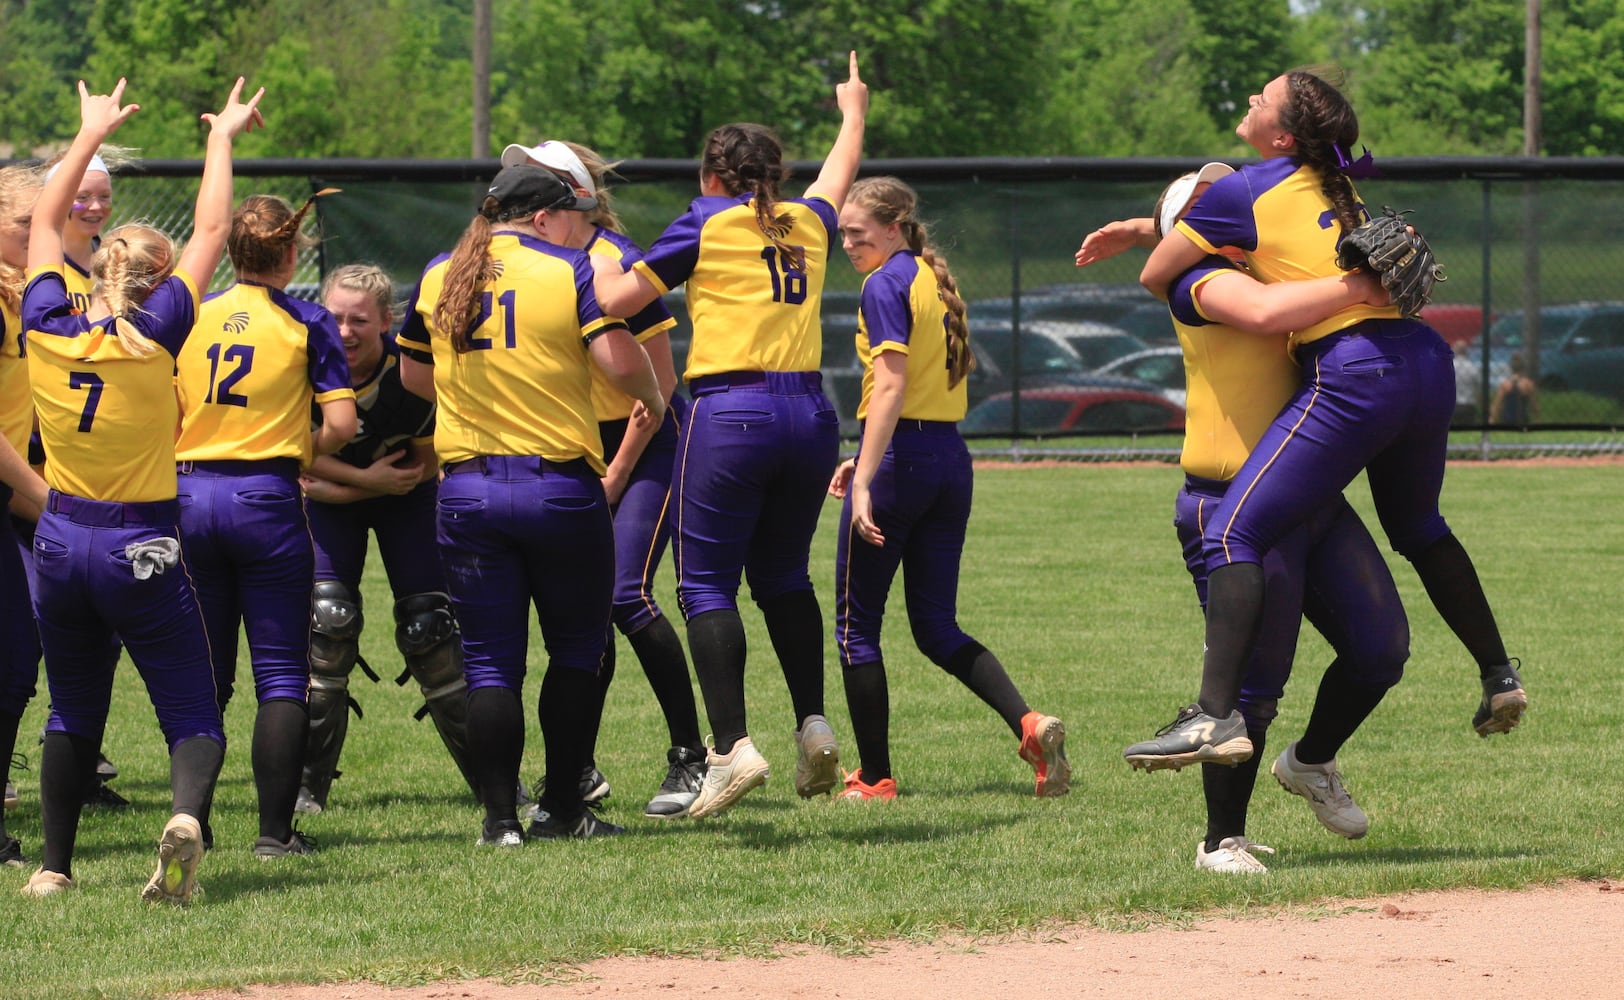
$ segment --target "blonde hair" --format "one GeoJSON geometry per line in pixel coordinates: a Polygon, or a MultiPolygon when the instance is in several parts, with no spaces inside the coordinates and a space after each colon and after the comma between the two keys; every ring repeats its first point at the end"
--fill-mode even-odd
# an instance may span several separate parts
{"type": "Polygon", "coordinates": [[[290,247],[305,249],[318,245],[318,240],[302,232],[303,222],[317,198],[337,191],[330,188],[313,193],[296,212],[288,201],[273,195],[254,195],[245,199],[234,212],[227,240],[227,253],[237,274],[262,275],[274,273],[281,268],[290,247]]]}
{"type": "Polygon", "coordinates": [[[150,226],[134,223],[120,226],[106,236],[92,258],[93,295],[102,299],[110,309],[112,328],[122,345],[131,355],[146,356],[156,351],[156,345],[128,320],[129,313],[143,311],[142,306],[149,295],[172,274],[177,260],[176,247],[168,235],[150,226]]]}
{"type": "MultiPolygon", "coordinates": [[[[621,161],[609,162],[593,149],[568,140],[560,140],[578,157],[593,181],[593,194],[599,206],[586,214],[587,222],[618,233],[625,233],[624,226],[612,206],[612,195],[605,183],[621,161]]],[[[573,177],[560,175],[573,188],[575,181],[573,177]]]]}
{"type": "MultiPolygon", "coordinates": [[[[140,150],[134,147],[129,147],[108,143],[104,143],[97,148],[95,155],[100,158],[110,171],[114,171],[138,163],[140,150]]],[[[66,155],[68,149],[64,149],[43,162],[39,169],[46,174],[53,171],[66,155]]],[[[84,173],[90,172],[88,165],[84,173]]]]}
{"type": "MultiPolygon", "coordinates": [[[[0,219],[8,219],[26,214],[31,216],[33,207],[43,186],[43,171],[35,166],[12,165],[0,169],[0,219]]],[[[13,311],[19,310],[22,291],[26,284],[26,268],[12,265],[0,259],[0,301],[13,311]]]]}
{"type": "Polygon", "coordinates": [[[371,298],[377,307],[380,317],[386,320],[396,312],[395,287],[392,278],[379,266],[369,263],[350,263],[342,266],[329,273],[322,282],[319,295],[323,305],[333,290],[340,288],[361,293],[371,298]]]}
{"type": "Polygon", "coordinates": [[[941,299],[946,307],[947,346],[949,369],[949,386],[954,387],[977,366],[970,346],[966,307],[946,260],[931,243],[928,226],[917,218],[918,196],[912,188],[897,178],[887,175],[856,180],[848,193],[847,203],[856,205],[868,213],[882,226],[897,224],[910,249],[918,254],[935,275],[941,299]]]}

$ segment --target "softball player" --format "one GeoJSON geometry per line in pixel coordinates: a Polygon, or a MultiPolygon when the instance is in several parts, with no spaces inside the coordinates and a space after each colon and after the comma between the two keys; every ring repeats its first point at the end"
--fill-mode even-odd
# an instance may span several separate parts
{"type": "MultiPolygon", "coordinates": [[[[1479,664],[1482,697],[1472,725],[1483,736],[1515,727],[1527,702],[1516,667],[1508,657],[1470,559],[1441,516],[1438,503],[1455,394],[1452,352],[1438,334],[1420,321],[1399,319],[1396,309],[1357,305],[1295,332],[1291,341],[1303,383],[1252,452],[1205,531],[1205,555],[1210,576],[1205,660],[1198,711],[1182,713],[1164,734],[1137,749],[1145,757],[1239,762],[1252,753],[1236,705],[1247,646],[1260,617],[1264,586],[1261,554],[1331,499],[1364,468],[1389,543],[1414,564],[1434,604],[1479,664]]],[[[1141,277],[1145,286],[1164,298],[1174,278],[1220,246],[1241,248],[1254,275],[1265,281],[1334,275],[1337,239],[1367,216],[1346,173],[1358,131],[1356,115],[1340,92],[1310,73],[1295,71],[1274,79],[1254,98],[1236,132],[1265,159],[1217,182],[1152,254],[1141,277]]]]}
{"type": "Polygon", "coordinates": [[[613,315],[632,315],[684,281],[694,332],[685,375],[695,404],[682,430],[674,488],[678,501],[675,550],[679,598],[688,627],[689,646],[715,738],[703,785],[688,814],[697,818],[721,812],[767,780],[769,767],[747,734],[744,698],[745,636],[736,601],[741,574],[747,575],[788,684],[797,722],[796,790],[803,798],[829,791],[839,780],[837,743],[823,713],[822,617],[807,569],[823,491],[838,459],[838,415],[820,387],[820,303],[825,270],[840,211],[860,159],[868,96],[852,52],[848,80],[835,88],[843,124],[823,167],[803,198],[781,199],[782,150],[771,130],[756,124],[726,124],[709,134],[702,157],[701,196],[652,245],[645,258],[623,272],[606,259],[597,269],[600,300],[613,315]]]}
{"type": "MultiPolygon", "coordinates": [[[[1368,819],[1346,791],[1334,756],[1401,674],[1408,650],[1408,622],[1386,564],[1358,516],[1339,495],[1263,555],[1267,595],[1256,643],[1252,644],[1238,701],[1255,754],[1237,766],[1202,765],[1208,832],[1196,848],[1196,868],[1225,873],[1265,872],[1253,851],[1272,851],[1246,839],[1247,813],[1264,741],[1292,666],[1301,618],[1305,613],[1332,645],[1337,657],[1326,670],[1303,738],[1289,746],[1274,770],[1283,787],[1307,798],[1322,824],[1345,837],[1358,838],[1368,830],[1368,819]]],[[[1188,383],[1187,426],[1181,461],[1187,480],[1176,501],[1174,522],[1199,599],[1206,606],[1207,574],[1201,551],[1202,529],[1234,474],[1301,380],[1286,350],[1286,330],[1315,323],[1338,309],[1362,301],[1386,301],[1378,281],[1359,273],[1317,280],[1260,284],[1219,257],[1210,257],[1177,279],[1169,303],[1184,357],[1188,383]]],[[[1115,223],[1090,235],[1077,257],[1088,264],[1127,249],[1123,233],[1140,221],[1154,227],[1146,242],[1153,246],[1213,180],[1233,172],[1224,164],[1211,164],[1174,182],[1158,201],[1155,219],[1115,223]]]]}
{"type": "MultiPolygon", "coordinates": [[[[110,217],[112,194],[110,168],[134,161],[133,151],[117,145],[103,144],[93,155],[78,184],[63,233],[64,265],[63,273],[71,305],[82,312],[88,308],[93,288],[90,268],[93,256],[100,243],[102,231],[110,217]]],[[[108,786],[108,782],[119,774],[117,769],[103,753],[98,759],[95,781],[87,789],[86,806],[118,810],[129,807],[129,801],[108,786]]],[[[20,543],[25,547],[31,545],[33,525],[36,518],[14,522],[20,543]]],[[[109,643],[107,654],[111,670],[115,668],[121,653],[120,644],[115,636],[109,643]]],[[[60,169],[60,159],[47,168],[47,180],[60,169]]],[[[32,573],[31,562],[25,558],[25,568],[32,573]]]]}
{"type": "Polygon", "coordinates": [[[435,404],[407,391],[400,382],[400,351],[389,331],[395,307],[393,281],[375,264],[347,264],[331,272],[322,283],[321,300],[337,325],[355,394],[360,428],[355,437],[332,455],[318,456],[301,481],[307,497],[311,534],[315,543],[315,582],[310,640],[311,654],[310,731],[296,811],[319,814],[325,806],[348,729],[350,673],[358,662],[363,615],[360,585],[370,532],[375,534],[394,600],[395,639],[411,677],[418,681],[435,726],[461,773],[477,794],[477,784],[467,756],[466,699],[461,646],[437,552],[424,559],[421,540],[433,534],[437,470],[433,447],[435,404]]]}
{"type": "Polygon", "coordinates": [[[590,707],[599,701],[597,674],[609,628],[614,571],[612,526],[601,477],[605,469],[590,394],[590,365],[599,365],[617,390],[635,398],[658,423],[666,408],[647,358],[621,321],[603,315],[594,294],[588,254],[561,245],[571,223],[567,213],[596,207],[547,170],[526,163],[500,171],[454,252],[429,264],[400,338],[402,384],[439,403],[434,448],[445,470],[438,497],[438,538],[449,591],[461,627],[466,671],[469,756],[486,810],[479,844],[518,847],[527,835],[517,820],[515,796],[525,734],[519,694],[525,677],[530,605],[538,615],[549,661],[538,702],[549,777],[529,836],[584,838],[624,832],[592,815],[583,802],[578,780],[589,753],[590,707]]]}
{"type": "Polygon", "coordinates": [[[840,798],[895,799],[888,743],[888,688],[880,642],[884,606],[897,568],[903,567],[908,618],[918,649],[998,712],[1018,740],[1018,755],[1035,768],[1037,797],[1061,796],[1070,790],[1062,720],[1030,710],[997,657],[959,627],[956,616],[957,583],[973,488],[971,458],[956,425],[966,412],[965,375],[974,367],[963,303],[946,261],[931,244],[926,226],[917,217],[917,193],[894,177],[872,177],[854,183],[839,217],[843,248],[864,279],[858,316],[857,351],[865,372],[858,415],[863,427],[859,455],[837,467],[828,492],[844,499],[836,565],[836,636],[861,767],[846,775],[840,798]]]}
{"type": "MultiPolygon", "coordinates": [[[[665,421],[633,420],[634,400],[613,388],[598,369],[593,368],[592,397],[607,467],[604,486],[614,521],[616,572],[612,620],[633,648],[665,716],[670,741],[666,775],[657,794],[645,805],[644,814],[656,819],[682,816],[697,796],[705,771],[705,755],[687,663],[678,634],[653,597],[653,579],[670,538],[668,505],[680,418],[686,411],[686,398],[675,394],[676,378],[668,334],[676,322],[657,298],[626,320],[631,331],[647,353],[668,406],[665,421]]],[[[502,153],[504,166],[527,162],[549,169],[580,195],[594,197],[598,206],[589,213],[563,212],[570,226],[563,245],[607,257],[623,268],[642,258],[642,250],[623,234],[603,181],[610,167],[595,150],[551,139],[533,147],[510,145],[502,153]]],[[[603,701],[615,671],[615,644],[610,637],[600,671],[600,699],[589,746],[595,746],[603,701]]],[[[590,759],[581,779],[584,799],[590,804],[608,797],[609,785],[590,759]]]]}
{"type": "MultiPolygon", "coordinates": [[[[0,509],[9,504],[14,488],[23,496],[21,506],[36,511],[46,502],[46,488],[42,479],[29,467],[24,457],[33,423],[33,405],[28,380],[20,306],[25,284],[30,217],[42,184],[39,172],[27,166],[0,167],[0,509]]],[[[31,590],[9,518],[0,516],[0,767],[5,768],[5,811],[14,807],[18,798],[8,776],[23,711],[34,694],[40,653],[29,595],[31,590]]],[[[21,867],[27,862],[18,840],[9,834],[0,810],[0,864],[21,867]]]]}
{"type": "Polygon", "coordinates": [[[85,314],[73,309],[65,286],[62,232],[76,180],[98,145],[138,108],[121,105],[123,79],[108,96],[92,95],[79,83],[82,124],[57,176],[46,183],[33,216],[28,254],[29,282],[22,303],[29,369],[51,490],[34,539],[37,587],[33,596],[52,704],[44,743],[40,782],[44,840],[42,864],[22,892],[40,897],[73,888],[71,862],[85,787],[91,782],[111,698],[112,670],[104,654],[112,634],[119,634],[146,684],[171,754],[173,814],[160,835],[158,868],[141,894],[146,900],[190,903],[206,839],[201,825],[224,754],[224,732],[214,694],[206,629],[179,545],[173,432],[178,416],[172,374],[199,305],[199,288],[212,277],[230,227],[232,138],[262,120],[256,107],[263,90],[243,104],[239,77],[222,112],[202,116],[211,125],[192,238],[176,263],[174,246],[164,234],[137,224],[114,229],[91,263],[97,289],[85,314]]]}
{"type": "Polygon", "coordinates": [[[313,197],[297,211],[278,197],[258,195],[245,199],[233,214],[227,248],[237,281],[203,301],[193,335],[178,356],[176,381],[182,416],[177,445],[182,532],[209,635],[219,707],[223,714],[234,689],[239,629],[247,634],[258,705],[251,756],[258,798],[259,833],[252,850],[261,859],[312,852],[311,842],[292,827],[309,727],[307,697],[311,682],[311,593],[316,559],[298,476],[317,454],[333,453],[356,433],[355,395],[336,326],[326,310],[283,293],[294,271],[301,242],[300,228],[313,197]],[[320,406],[322,424],[312,434],[309,417],[313,401],[320,406]]]}

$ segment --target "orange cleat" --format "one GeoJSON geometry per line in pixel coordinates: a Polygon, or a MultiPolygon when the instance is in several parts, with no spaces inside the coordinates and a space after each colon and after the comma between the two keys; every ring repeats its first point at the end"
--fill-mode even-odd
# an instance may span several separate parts
{"type": "Polygon", "coordinates": [[[897,797],[897,787],[893,778],[885,778],[872,785],[864,783],[861,779],[861,768],[857,771],[846,773],[844,777],[844,790],[836,796],[840,799],[863,801],[873,800],[890,801],[897,797]]]}
{"type": "Polygon", "coordinates": [[[1030,711],[1021,720],[1022,735],[1018,753],[1021,758],[1033,766],[1036,776],[1035,797],[1056,797],[1065,795],[1070,791],[1071,769],[1064,749],[1065,725],[1057,718],[1030,711]]]}

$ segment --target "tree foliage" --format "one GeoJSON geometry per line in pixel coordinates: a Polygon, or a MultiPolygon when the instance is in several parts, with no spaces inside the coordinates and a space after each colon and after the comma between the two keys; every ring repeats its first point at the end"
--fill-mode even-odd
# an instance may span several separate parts
{"type": "MultiPolygon", "coordinates": [[[[1223,0],[984,0],[623,0],[612,4],[506,0],[494,5],[491,101],[492,155],[508,142],[567,135],[617,157],[693,158],[710,128],[733,119],[774,125],[792,158],[819,158],[839,126],[831,91],[855,48],[872,91],[867,153],[872,157],[1246,155],[1232,132],[1250,94],[1291,66],[1330,63],[1342,67],[1369,145],[1382,155],[1509,154],[1521,151],[1525,0],[1273,0],[1239,5],[1223,0]]],[[[0,0],[0,150],[60,146],[76,128],[75,80],[106,89],[122,74],[143,109],[119,136],[151,157],[196,157],[202,148],[198,114],[217,107],[235,75],[266,87],[270,131],[243,139],[248,156],[464,157],[472,131],[471,0],[0,0]]],[[[1552,155],[1624,154],[1624,7],[1615,0],[1545,0],[1543,52],[1543,150],[1552,155]]]]}

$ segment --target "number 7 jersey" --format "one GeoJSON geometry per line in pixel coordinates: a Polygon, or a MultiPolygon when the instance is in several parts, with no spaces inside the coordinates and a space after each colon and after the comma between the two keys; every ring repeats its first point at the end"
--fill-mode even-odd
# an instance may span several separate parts
{"type": "Polygon", "coordinates": [[[61,265],[31,270],[22,305],[29,376],[46,456],[45,479],[55,490],[93,500],[133,503],[176,498],[174,431],[177,415],[172,362],[189,335],[197,306],[197,291],[185,276],[168,277],[128,319],[158,346],[150,356],[133,355],[125,349],[106,319],[91,322],[71,304],[61,265]]]}
{"type": "Polygon", "coordinates": [[[311,405],[355,396],[337,326],[327,310],[261,284],[243,281],[203,300],[194,331],[176,360],[176,384],[181,410],[181,429],[176,448],[179,461],[254,460],[296,457],[305,468],[314,460],[310,419],[311,405]]]}

